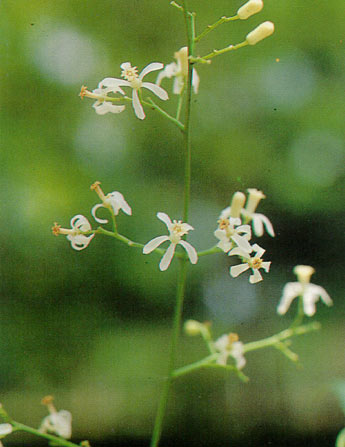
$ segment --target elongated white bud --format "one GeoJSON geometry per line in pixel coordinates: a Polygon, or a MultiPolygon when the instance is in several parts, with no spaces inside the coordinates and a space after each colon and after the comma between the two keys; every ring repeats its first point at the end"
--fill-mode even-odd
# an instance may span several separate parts
{"type": "Polygon", "coordinates": [[[249,45],[254,45],[273,34],[274,30],[274,25],[271,21],[266,21],[260,25],[252,31],[246,36],[246,41],[247,41],[249,45]]]}
{"type": "Polygon", "coordinates": [[[241,214],[241,211],[244,206],[244,205],[246,198],[245,194],[241,192],[237,191],[238,192],[234,193],[232,198],[231,205],[231,211],[230,216],[234,218],[239,218],[241,214]]]}
{"type": "Polygon", "coordinates": [[[257,13],[261,11],[263,7],[263,1],[261,0],[250,0],[238,9],[237,13],[238,17],[242,20],[244,20],[257,13]]]}

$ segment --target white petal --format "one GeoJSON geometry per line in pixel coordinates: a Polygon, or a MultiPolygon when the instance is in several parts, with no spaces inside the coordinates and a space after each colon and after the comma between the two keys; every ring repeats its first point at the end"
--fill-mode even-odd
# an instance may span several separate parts
{"type": "Polygon", "coordinates": [[[238,218],[230,217],[229,219],[230,225],[234,226],[241,225],[241,220],[238,216],[238,218]]]}
{"type": "Polygon", "coordinates": [[[139,80],[141,80],[149,73],[153,71],[159,70],[163,69],[164,65],[161,63],[151,63],[145,67],[141,72],[139,76],[139,80]]]}
{"type": "Polygon", "coordinates": [[[253,273],[249,278],[250,283],[254,284],[263,280],[262,276],[258,269],[253,269],[253,273]]]}
{"type": "Polygon", "coordinates": [[[148,242],[143,248],[143,254],[149,254],[165,241],[169,240],[169,237],[167,236],[161,236],[157,237],[148,242]]]}
{"type": "Polygon", "coordinates": [[[264,231],[263,223],[261,219],[259,214],[254,214],[252,215],[253,229],[256,236],[260,237],[263,235],[264,231]]]}
{"type": "Polygon", "coordinates": [[[70,223],[72,228],[75,228],[81,231],[87,231],[91,230],[91,226],[89,222],[85,216],[81,215],[77,215],[73,217],[72,216],[70,223]]]}
{"type": "Polygon", "coordinates": [[[146,116],[142,107],[141,103],[140,103],[137,90],[134,89],[133,91],[132,100],[132,104],[136,115],[139,119],[143,120],[145,117],[146,116]]]}
{"type": "Polygon", "coordinates": [[[165,100],[169,99],[168,93],[161,87],[155,84],[147,82],[143,82],[145,83],[142,83],[142,87],[147,89],[151,91],[162,100],[165,100]]]}
{"type": "Polygon", "coordinates": [[[177,66],[178,65],[174,62],[165,66],[164,70],[161,71],[158,76],[156,82],[157,85],[160,85],[162,80],[165,78],[169,78],[169,79],[176,74],[177,66]]]}
{"type": "Polygon", "coordinates": [[[221,241],[229,241],[229,239],[226,235],[226,234],[225,230],[219,229],[218,229],[214,231],[214,236],[221,241]]]}
{"type": "Polygon", "coordinates": [[[318,292],[323,302],[328,306],[334,305],[333,304],[333,302],[331,298],[328,294],[325,289],[319,286],[317,286],[318,288],[318,292]]]}
{"type": "Polygon", "coordinates": [[[194,247],[189,243],[183,240],[182,240],[178,243],[183,246],[187,253],[191,263],[194,264],[196,264],[198,260],[198,256],[196,251],[194,247]]]}
{"type": "Polygon", "coordinates": [[[128,204],[125,200],[123,195],[119,192],[115,191],[109,194],[110,198],[110,202],[116,216],[121,208],[127,215],[131,215],[132,213],[131,207],[128,204]]]}
{"type": "Polygon", "coordinates": [[[238,247],[233,248],[228,254],[230,256],[236,255],[247,259],[250,259],[250,257],[247,251],[245,251],[238,247]]]}
{"type": "Polygon", "coordinates": [[[167,214],[162,212],[158,212],[157,215],[158,218],[165,223],[168,229],[170,229],[172,225],[171,219],[170,218],[167,214]]]}
{"type": "Polygon", "coordinates": [[[268,262],[262,262],[261,267],[262,268],[264,269],[266,273],[269,272],[270,267],[271,263],[270,261],[268,262]]]}
{"type": "Polygon", "coordinates": [[[185,84],[183,76],[176,76],[173,85],[173,93],[179,95],[182,93],[183,89],[185,84]]]}
{"type": "Polygon", "coordinates": [[[252,247],[253,249],[256,253],[256,257],[257,257],[261,258],[263,254],[264,254],[266,250],[261,247],[257,244],[254,244],[252,247]]]}
{"type": "Polygon", "coordinates": [[[251,237],[251,227],[248,225],[242,225],[236,228],[236,232],[240,234],[244,233],[247,237],[247,239],[248,241],[251,237]]]}
{"type": "MultiPolygon", "coordinates": [[[[123,86],[130,86],[130,85],[129,81],[121,79],[108,77],[102,80],[98,85],[99,88],[103,88],[105,87],[107,88],[118,89],[118,87],[123,86]]],[[[118,91],[121,91],[122,93],[124,92],[120,89],[118,91]]],[[[116,93],[117,90],[115,90],[116,93]]]]}
{"type": "Polygon", "coordinates": [[[114,105],[109,102],[105,101],[101,102],[100,101],[96,101],[93,105],[92,107],[95,109],[96,113],[100,115],[104,115],[109,112],[115,114],[120,113],[125,110],[125,106],[123,105],[114,105]]]}
{"type": "Polygon", "coordinates": [[[276,236],[272,225],[270,221],[265,215],[261,214],[256,214],[256,216],[259,216],[266,229],[267,233],[272,237],[276,236]]]}
{"type": "Polygon", "coordinates": [[[302,293],[302,287],[300,283],[296,282],[290,282],[285,285],[282,294],[281,300],[278,306],[277,311],[278,314],[282,315],[286,313],[290,306],[292,301],[298,296],[302,293]]]}
{"type": "Polygon", "coordinates": [[[171,243],[161,260],[159,266],[159,267],[161,271],[165,271],[169,266],[173,257],[175,250],[176,244],[173,244],[171,243]]]}
{"type": "Polygon", "coordinates": [[[231,213],[231,208],[230,206],[228,207],[223,210],[222,211],[220,215],[220,219],[222,219],[229,218],[231,213]]]}
{"type": "Polygon", "coordinates": [[[310,317],[314,315],[316,311],[316,305],[315,305],[318,300],[318,295],[314,293],[313,292],[313,291],[309,289],[310,290],[307,289],[303,295],[303,306],[304,312],[306,315],[310,317]]]}
{"type": "Polygon", "coordinates": [[[249,269],[249,265],[246,263],[245,264],[241,264],[234,266],[230,268],[230,275],[235,278],[239,276],[240,274],[249,269]]]}
{"type": "Polygon", "coordinates": [[[198,74],[196,70],[194,69],[193,68],[193,73],[192,84],[194,91],[195,94],[199,93],[198,92],[200,79],[198,74]]]}
{"type": "Polygon", "coordinates": [[[103,207],[103,204],[97,204],[92,208],[91,213],[92,215],[96,221],[97,222],[101,224],[107,224],[108,222],[108,220],[106,219],[102,219],[97,217],[96,214],[97,209],[103,207]]]}
{"type": "Polygon", "coordinates": [[[240,235],[236,234],[234,234],[231,238],[238,246],[241,249],[248,253],[248,256],[253,250],[246,237],[241,237],[240,235]]]}
{"type": "Polygon", "coordinates": [[[68,234],[67,239],[70,240],[72,248],[78,251],[79,251],[87,247],[95,235],[93,234],[89,236],[82,235],[78,235],[74,236],[69,235],[68,234]]]}
{"type": "Polygon", "coordinates": [[[233,247],[233,244],[227,240],[223,241],[218,242],[217,247],[218,247],[226,253],[233,247]]]}
{"type": "Polygon", "coordinates": [[[8,423],[3,423],[1,424],[0,425],[0,437],[5,436],[11,433],[12,433],[13,429],[12,425],[8,423]]]}

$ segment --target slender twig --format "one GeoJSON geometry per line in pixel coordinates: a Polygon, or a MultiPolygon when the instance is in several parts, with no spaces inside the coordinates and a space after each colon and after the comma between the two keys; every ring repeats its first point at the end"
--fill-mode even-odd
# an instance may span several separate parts
{"type": "Polygon", "coordinates": [[[196,57],[190,57],[190,59],[191,63],[195,64],[200,63],[204,63],[210,60],[215,57],[228,52],[239,49],[243,47],[248,45],[248,41],[244,41],[240,43],[235,45],[229,45],[229,46],[219,50],[215,49],[210,53],[204,56],[196,57]]]}
{"type": "Polygon", "coordinates": [[[236,20],[239,18],[236,14],[236,16],[228,17],[224,16],[219,19],[218,21],[211,25],[209,25],[205,28],[203,32],[201,32],[198,36],[194,38],[194,42],[196,43],[198,42],[207,35],[207,34],[215,29],[222,24],[225,23],[236,20]]]}
{"type": "Polygon", "coordinates": [[[10,422],[13,427],[15,431],[24,431],[48,440],[57,445],[68,447],[80,447],[79,445],[69,441],[63,438],[44,433],[43,433],[38,430],[25,425],[15,421],[10,421],[10,422]]]}

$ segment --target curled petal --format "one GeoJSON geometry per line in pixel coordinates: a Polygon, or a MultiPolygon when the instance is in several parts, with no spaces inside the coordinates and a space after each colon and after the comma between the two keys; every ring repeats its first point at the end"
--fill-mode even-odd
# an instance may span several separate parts
{"type": "Polygon", "coordinates": [[[253,225],[253,229],[256,236],[260,237],[264,234],[264,230],[263,223],[259,214],[253,214],[252,219],[253,225]]]}
{"type": "Polygon", "coordinates": [[[143,82],[145,83],[142,83],[142,87],[147,89],[151,91],[162,100],[165,100],[169,99],[168,93],[161,87],[155,84],[147,82],[143,82]]]}
{"type": "Polygon", "coordinates": [[[189,243],[183,240],[182,240],[178,243],[183,246],[187,253],[191,263],[194,264],[196,264],[198,260],[198,256],[196,251],[194,247],[189,243]]]}
{"type": "Polygon", "coordinates": [[[230,269],[230,275],[235,278],[239,276],[240,274],[249,269],[249,266],[246,262],[245,264],[241,264],[234,266],[233,265],[230,269]]]}
{"type": "Polygon", "coordinates": [[[256,214],[257,217],[258,215],[264,225],[268,234],[272,237],[275,237],[275,233],[272,225],[270,221],[265,215],[261,214],[256,214]]]}
{"type": "Polygon", "coordinates": [[[157,237],[148,242],[143,248],[143,254],[149,254],[165,241],[169,240],[169,237],[167,236],[161,236],[157,237]]]}
{"type": "MultiPolygon", "coordinates": [[[[163,69],[164,65],[161,63],[157,63],[153,62],[155,63],[151,63],[144,68],[141,72],[139,76],[139,80],[141,80],[149,73],[153,71],[159,70],[163,69]]],[[[122,69],[122,66],[121,67],[122,69]]]]}
{"type": "Polygon", "coordinates": [[[115,215],[119,214],[118,213],[121,208],[127,215],[132,215],[132,211],[131,208],[126,201],[121,193],[117,191],[111,192],[113,193],[108,194],[108,200],[112,207],[115,215]]]}
{"type": "Polygon", "coordinates": [[[185,82],[184,77],[182,76],[176,76],[174,80],[173,87],[173,93],[179,95],[181,94],[184,88],[185,82]]]}
{"type": "Polygon", "coordinates": [[[75,215],[75,216],[71,218],[70,224],[72,228],[75,228],[81,231],[87,231],[91,230],[91,226],[89,222],[85,216],[81,215],[75,215]]]}
{"type": "Polygon", "coordinates": [[[80,234],[78,235],[73,236],[68,234],[67,238],[71,243],[72,248],[78,251],[79,251],[87,247],[95,235],[93,234],[89,236],[85,236],[85,235],[80,234]]]}
{"type": "Polygon", "coordinates": [[[170,218],[166,213],[160,212],[158,212],[157,215],[158,219],[159,219],[165,223],[169,231],[170,227],[171,229],[172,223],[170,218]]]}
{"type": "Polygon", "coordinates": [[[101,224],[107,224],[108,222],[108,220],[106,219],[102,219],[97,217],[96,214],[97,209],[104,207],[103,204],[97,204],[92,208],[91,213],[92,215],[96,221],[97,222],[101,224]]]}
{"type": "Polygon", "coordinates": [[[251,284],[254,284],[263,280],[262,276],[259,270],[257,269],[253,269],[253,273],[254,274],[250,275],[249,280],[251,284]]]}
{"type": "Polygon", "coordinates": [[[135,113],[138,118],[142,120],[144,119],[146,115],[145,114],[142,106],[139,100],[138,93],[136,89],[133,89],[132,102],[135,113]]]}
{"type": "MultiPolygon", "coordinates": [[[[317,287],[317,291],[321,298],[324,303],[328,306],[334,305],[333,304],[333,302],[331,298],[328,294],[325,289],[320,286],[316,286],[314,287],[317,287]]],[[[312,283],[313,287],[314,285],[312,283]]]]}
{"type": "Polygon", "coordinates": [[[163,271],[167,270],[167,269],[169,266],[174,255],[176,244],[171,243],[161,260],[159,266],[160,270],[163,271]]]}

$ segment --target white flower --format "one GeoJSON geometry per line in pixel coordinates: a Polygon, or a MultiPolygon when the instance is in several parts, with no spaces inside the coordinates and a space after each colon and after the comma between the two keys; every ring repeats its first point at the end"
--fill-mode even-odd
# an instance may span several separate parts
{"type": "Polygon", "coordinates": [[[91,98],[96,99],[96,101],[92,106],[95,110],[98,115],[103,115],[109,112],[115,114],[120,113],[125,110],[125,105],[115,105],[111,102],[106,100],[110,98],[107,96],[109,92],[116,93],[120,93],[123,95],[125,94],[123,90],[119,87],[98,88],[93,90],[92,92],[88,91],[86,86],[82,86],[79,96],[83,99],[85,96],[91,98]]]}
{"type": "Polygon", "coordinates": [[[48,410],[50,414],[44,418],[38,430],[43,433],[48,433],[55,434],[66,439],[70,439],[72,432],[72,416],[70,412],[66,410],[61,410],[58,412],[53,404],[53,396],[47,396],[42,399],[42,404],[47,406],[48,410]]]}
{"type": "Polygon", "coordinates": [[[293,282],[287,283],[284,287],[280,303],[277,309],[278,314],[282,315],[286,313],[294,299],[299,296],[302,297],[304,313],[308,316],[313,316],[316,311],[316,303],[320,298],[327,306],[331,306],[333,303],[325,289],[320,286],[310,283],[310,276],[314,273],[314,269],[310,266],[299,265],[294,268],[294,272],[297,276],[299,282],[293,282]]]}
{"type": "Polygon", "coordinates": [[[257,27],[246,36],[246,41],[247,41],[249,45],[254,45],[267,37],[268,37],[273,34],[274,30],[274,25],[271,21],[266,21],[257,27]]]}
{"type": "MultiPolygon", "coordinates": [[[[184,88],[186,82],[188,78],[188,47],[183,47],[177,52],[175,52],[174,56],[178,63],[173,62],[165,66],[164,70],[160,72],[157,78],[156,83],[159,87],[164,78],[170,78],[174,77],[173,89],[173,93],[180,95],[184,88]]],[[[192,81],[192,85],[195,93],[198,93],[199,84],[200,80],[196,70],[193,68],[192,81]]]]}
{"type": "Polygon", "coordinates": [[[157,85],[149,82],[142,82],[144,76],[153,71],[160,70],[165,66],[160,63],[151,63],[144,68],[138,76],[137,67],[132,67],[129,61],[121,64],[122,71],[121,76],[125,79],[111,78],[104,78],[99,84],[99,88],[106,88],[117,89],[122,86],[130,87],[133,89],[132,96],[132,103],[135,113],[138,118],[143,120],[146,117],[142,106],[140,102],[138,93],[143,87],[151,91],[161,99],[166,100],[168,99],[168,95],[166,91],[157,85]]]}
{"type": "Polygon", "coordinates": [[[255,284],[263,279],[259,269],[263,268],[267,272],[269,271],[271,262],[264,262],[261,258],[265,251],[263,248],[256,244],[251,247],[256,252],[255,256],[251,257],[249,253],[245,251],[238,247],[234,248],[229,252],[229,256],[236,255],[242,257],[245,262],[241,264],[234,266],[230,267],[230,272],[231,276],[235,278],[245,271],[251,268],[253,273],[249,278],[250,283],[255,284]]]}
{"type": "Polygon", "coordinates": [[[118,215],[121,208],[127,215],[131,215],[132,213],[131,207],[128,204],[121,193],[117,191],[114,191],[105,195],[100,186],[100,182],[97,181],[91,185],[91,189],[95,191],[103,202],[101,204],[97,204],[92,208],[91,213],[95,220],[99,223],[104,224],[108,223],[108,219],[102,219],[97,217],[96,214],[97,209],[103,207],[112,209],[115,216],[118,215]]]}
{"type": "Polygon", "coordinates": [[[246,362],[244,355],[243,343],[238,340],[238,335],[231,333],[229,334],[225,334],[218,338],[214,344],[215,348],[220,354],[217,360],[217,363],[225,366],[230,355],[235,361],[237,369],[241,370],[245,366],[246,362]]]}
{"type": "Polygon", "coordinates": [[[263,7],[263,1],[261,0],[250,0],[241,7],[239,9],[237,12],[238,17],[242,20],[244,20],[257,13],[261,11],[263,7]]]}
{"type": "Polygon", "coordinates": [[[220,248],[226,253],[234,246],[233,242],[234,243],[245,251],[249,252],[253,251],[248,241],[251,237],[251,230],[249,225],[241,225],[241,218],[234,218],[230,217],[230,219],[226,218],[221,219],[218,221],[219,227],[214,233],[215,237],[220,240],[217,245],[220,248]],[[235,229],[235,225],[239,225],[235,229]]]}
{"type": "Polygon", "coordinates": [[[54,412],[44,418],[38,430],[43,433],[48,433],[55,434],[66,439],[70,439],[72,432],[72,426],[71,428],[72,420],[72,416],[70,412],[66,410],[61,410],[58,412],[54,412]]]}
{"type": "Polygon", "coordinates": [[[1,424],[0,425],[0,438],[2,438],[8,435],[8,434],[12,433],[13,430],[13,426],[11,424],[7,423],[3,423],[1,424]]]}
{"type": "Polygon", "coordinates": [[[183,235],[187,234],[189,231],[194,229],[191,225],[174,220],[173,223],[167,214],[161,212],[157,213],[157,217],[166,224],[169,232],[169,236],[160,236],[153,239],[146,244],[143,248],[143,254],[149,254],[164,242],[166,241],[170,241],[170,245],[163,256],[160,262],[159,267],[161,271],[165,271],[169,266],[175,251],[176,245],[181,245],[186,251],[191,263],[196,265],[198,258],[197,253],[193,246],[187,242],[181,239],[183,235]]]}
{"type": "Polygon", "coordinates": [[[55,223],[53,229],[52,227],[53,234],[57,235],[61,234],[66,235],[67,239],[71,242],[72,248],[79,251],[87,247],[95,235],[94,234],[86,235],[80,233],[87,232],[93,230],[89,222],[85,216],[79,214],[71,218],[70,224],[72,229],[66,229],[55,223]]]}

